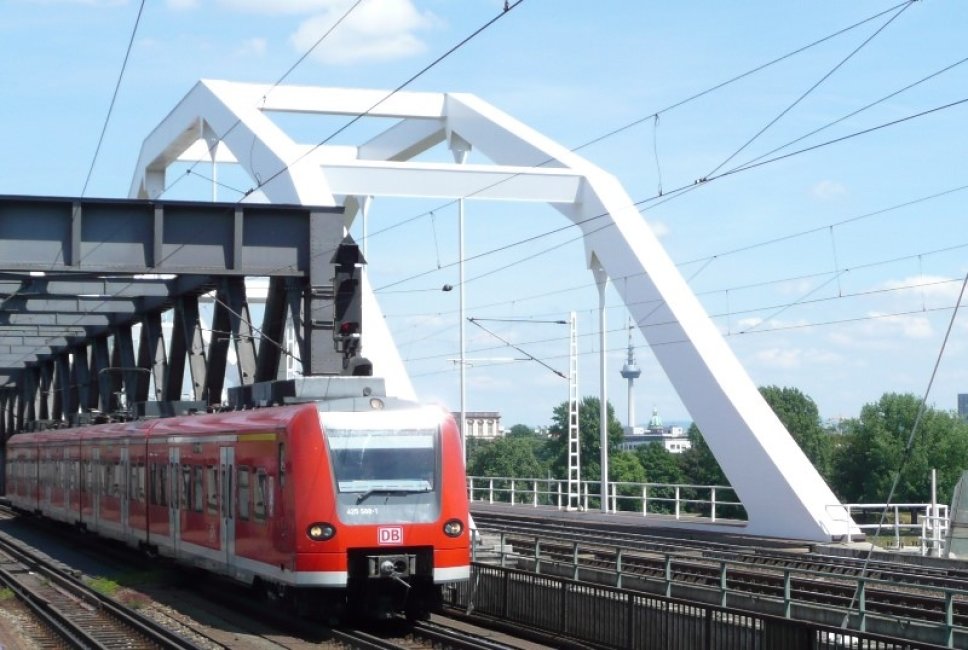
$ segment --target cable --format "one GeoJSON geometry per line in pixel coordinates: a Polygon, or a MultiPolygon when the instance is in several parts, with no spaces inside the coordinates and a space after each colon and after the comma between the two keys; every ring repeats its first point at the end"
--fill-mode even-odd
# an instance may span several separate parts
{"type": "MultiPolygon", "coordinates": [[[[764,334],[795,329],[801,329],[882,320],[924,313],[934,313],[955,309],[955,305],[941,307],[886,313],[852,318],[836,319],[805,324],[782,326],[754,331],[750,334],[764,334]]],[[[450,352],[416,359],[405,359],[411,363],[451,357],[455,354],[450,352]]],[[[678,345],[690,343],[685,339],[649,344],[650,349],[672,345],[678,345]]],[[[615,347],[606,348],[606,352],[617,353],[627,351],[627,345],[623,343],[615,347]]],[[[485,352],[501,349],[505,346],[491,346],[468,351],[472,353],[485,352]]],[[[429,376],[446,372],[447,371],[433,371],[425,373],[411,375],[411,377],[429,376]]],[[[537,342],[537,343],[563,343],[565,339],[561,337],[537,342]]],[[[599,351],[596,349],[578,353],[579,356],[599,355],[599,351]]],[[[628,332],[626,328],[621,327],[609,329],[608,333],[628,332]]],[[[547,357],[549,359],[566,359],[568,354],[564,353],[547,357]]],[[[589,336],[598,336],[597,331],[589,334],[578,335],[583,338],[589,336]]],[[[724,338],[731,338],[739,334],[723,334],[724,338]]],[[[536,342],[526,342],[522,344],[532,345],[536,342]]]]}
{"type": "Polygon", "coordinates": [[[259,189],[287,171],[293,165],[304,159],[329,142],[390,98],[434,67],[499,20],[504,16],[524,2],[526,0],[517,0],[512,4],[506,3],[502,12],[478,28],[473,32],[395,88],[360,114],[357,115],[324,139],[300,155],[294,160],[264,180],[260,180],[257,185],[247,191],[246,196],[259,189]]]}
{"type": "Polygon", "coordinates": [[[113,110],[128,61],[144,8],[145,0],[141,0],[135,21],[123,59],[122,65],[117,79],[109,106],[98,140],[93,158],[85,179],[81,193],[81,197],[85,196],[106,132],[113,110]]]}
{"type": "MultiPolygon", "coordinates": [[[[270,87],[263,95],[260,101],[264,104],[269,94],[278,86],[341,24],[356,10],[363,0],[358,0],[349,7],[314,43],[311,47],[302,54],[270,87]]],[[[163,188],[155,198],[159,197],[167,192],[179,182],[192,173],[200,161],[195,161],[187,170],[170,184],[163,188]]],[[[213,147],[221,142],[241,123],[241,119],[236,119],[234,123],[222,134],[216,138],[215,143],[209,148],[210,153],[213,147]]],[[[236,188],[220,184],[220,186],[235,192],[245,197],[248,192],[236,188]]],[[[196,172],[195,175],[206,178],[196,172]]]]}
{"type": "Polygon", "coordinates": [[[872,34],[859,45],[849,54],[801,95],[795,101],[782,111],[748,140],[743,145],[711,171],[704,176],[711,176],[728,163],[757,139],[767,130],[777,122],[845,64],[856,54],[913,4],[915,0],[911,0],[900,9],[872,34]]]}
{"type": "Polygon", "coordinates": [[[467,320],[495,338],[501,341],[506,345],[527,356],[531,360],[536,362],[561,378],[569,379],[564,373],[553,368],[545,362],[524,350],[520,347],[510,342],[483,326],[475,318],[468,318],[467,320]]]}
{"type": "Polygon", "coordinates": [[[767,157],[771,155],[851,118],[867,110],[899,95],[946,72],[968,61],[968,57],[959,60],[933,73],[924,77],[845,115],[778,147],[762,154],[738,166],[742,167],[767,157]]]}
{"type": "MultiPolygon", "coordinates": [[[[720,83],[624,125],[570,149],[571,152],[576,152],[627,130],[651,119],[658,119],[659,115],[673,110],[742,79],[765,69],[865,24],[916,0],[904,0],[903,2],[790,52],[720,83]]],[[[413,216],[383,229],[370,233],[367,237],[374,237],[428,215],[432,211],[427,211],[413,216]]],[[[463,198],[468,198],[478,193],[514,178],[515,175],[499,181],[463,198]]],[[[457,203],[456,199],[437,206],[433,211],[438,211],[457,203]]],[[[536,165],[540,167],[554,161],[550,158],[536,165]]]]}
{"type": "MultiPolygon", "coordinates": [[[[800,306],[867,296],[906,291],[927,286],[935,286],[957,282],[955,278],[889,288],[871,290],[838,296],[812,299],[808,301],[801,299],[792,303],[778,305],[753,307],[746,309],[708,314],[711,320],[759,312],[764,310],[788,307],[794,304],[800,306]]],[[[922,305],[921,309],[818,322],[819,323],[803,323],[788,325],[777,325],[767,328],[750,329],[742,332],[732,332],[722,335],[727,337],[807,328],[825,325],[838,324],[925,313],[946,309],[951,307],[926,308],[922,305]]],[[[644,323],[642,318],[637,323],[641,331],[655,327],[664,327],[675,323],[671,320],[649,323],[644,323]]],[[[522,345],[537,345],[564,341],[562,336],[521,342],[522,345]]],[[[448,352],[407,359],[410,361],[424,361],[453,355],[448,352]]],[[[608,330],[608,333],[623,333],[627,331],[623,325],[608,330]]],[[[478,348],[473,352],[484,352],[500,349],[501,346],[478,348]]],[[[580,338],[599,336],[596,332],[579,334],[580,338]]],[[[627,307],[623,304],[608,307],[614,309],[627,307]]],[[[537,318],[545,314],[534,314],[532,318],[537,318]]],[[[683,339],[674,343],[683,343],[688,342],[683,339]]],[[[589,313],[596,311],[589,309],[589,313]]]]}
{"type": "Polygon", "coordinates": [[[774,65],[865,24],[916,0],[905,0],[899,4],[840,30],[747,71],[709,88],[670,105],[651,114],[635,120],[584,143],[571,150],[575,152],[611,137],[671,110],[682,106],[713,92],[774,65]]]}
{"type": "MultiPolygon", "coordinates": [[[[910,458],[910,453],[913,447],[915,437],[926,409],[926,403],[937,374],[942,359],[968,283],[968,274],[966,274],[956,303],[953,310],[925,391],[919,405],[918,411],[896,470],[878,525],[878,530],[884,525],[887,516],[888,506],[891,503],[905,466],[910,458]]],[[[860,581],[858,581],[851,600],[845,612],[841,627],[846,629],[849,624],[849,616],[859,598],[860,581]]],[[[873,543],[868,550],[860,574],[861,581],[866,575],[873,550],[873,543]]]]}

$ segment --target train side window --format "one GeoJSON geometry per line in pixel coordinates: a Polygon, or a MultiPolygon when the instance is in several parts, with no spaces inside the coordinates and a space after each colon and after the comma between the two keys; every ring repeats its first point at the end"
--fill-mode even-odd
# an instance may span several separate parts
{"type": "Polygon", "coordinates": [[[203,512],[204,500],[203,477],[203,466],[192,466],[193,480],[193,503],[192,507],[193,511],[199,513],[203,512]]]}
{"type": "Polygon", "coordinates": [[[149,503],[152,505],[163,506],[167,506],[167,465],[160,463],[149,463],[149,503]]]}
{"type": "Polygon", "coordinates": [[[157,491],[157,480],[158,466],[154,463],[149,463],[148,470],[148,503],[152,505],[157,505],[158,500],[157,491]]]}
{"type": "Polygon", "coordinates": [[[280,485],[281,489],[285,487],[285,478],[286,474],[285,465],[286,460],[285,457],[285,443],[279,443],[278,448],[278,470],[280,485]]]}
{"type": "Polygon", "coordinates": [[[262,522],[266,521],[266,507],[268,484],[268,476],[265,469],[259,468],[256,474],[256,485],[254,493],[254,498],[253,517],[255,521],[262,522]]]}
{"type": "Polygon", "coordinates": [[[120,488],[121,472],[120,461],[115,461],[112,469],[110,487],[111,495],[120,498],[121,494],[120,488]]]}
{"type": "Polygon", "coordinates": [[[192,497],[191,493],[192,485],[192,481],[191,466],[182,464],[181,468],[182,486],[182,497],[180,503],[179,508],[186,511],[190,510],[192,502],[192,497]]]}
{"type": "Polygon", "coordinates": [[[250,471],[248,466],[238,466],[238,515],[240,520],[249,520],[250,489],[250,471]]]}
{"type": "Polygon", "coordinates": [[[207,505],[207,512],[210,514],[218,514],[218,498],[217,487],[218,483],[217,468],[211,464],[206,467],[206,483],[207,505]]]}
{"type": "Polygon", "coordinates": [[[144,463],[138,463],[137,468],[137,500],[141,502],[146,502],[146,468],[144,463]]]}

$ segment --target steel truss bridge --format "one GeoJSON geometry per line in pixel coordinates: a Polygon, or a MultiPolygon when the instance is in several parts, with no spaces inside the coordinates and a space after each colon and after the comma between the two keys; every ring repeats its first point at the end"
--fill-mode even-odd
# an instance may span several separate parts
{"type": "Polygon", "coordinates": [[[294,324],[297,356],[306,374],[340,374],[344,357],[333,349],[333,258],[343,236],[342,209],[230,204],[12,197],[0,197],[0,433],[5,441],[12,433],[96,421],[128,407],[152,415],[152,404],[165,403],[170,408],[205,408],[222,400],[231,343],[239,375],[233,383],[242,386],[276,379],[285,372],[285,328],[287,320],[294,324]],[[244,279],[253,275],[270,278],[261,327],[252,326],[244,279]],[[215,296],[210,333],[203,330],[198,297],[211,293],[215,296]],[[171,334],[165,341],[161,315],[171,311],[171,334]]]}

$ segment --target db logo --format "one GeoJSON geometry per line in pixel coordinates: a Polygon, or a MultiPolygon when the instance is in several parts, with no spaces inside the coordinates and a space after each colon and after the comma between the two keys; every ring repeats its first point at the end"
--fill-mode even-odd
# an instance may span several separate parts
{"type": "Polygon", "coordinates": [[[397,545],[403,543],[403,531],[402,527],[380,527],[378,530],[378,543],[381,545],[397,545]]]}

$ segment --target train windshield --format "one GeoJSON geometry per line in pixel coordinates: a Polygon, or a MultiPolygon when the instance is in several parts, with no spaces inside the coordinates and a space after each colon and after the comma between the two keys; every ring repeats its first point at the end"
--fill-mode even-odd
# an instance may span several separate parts
{"type": "Polygon", "coordinates": [[[327,439],[338,489],[341,493],[361,493],[361,500],[372,494],[411,494],[433,491],[436,482],[437,464],[437,433],[435,429],[383,430],[339,429],[326,428],[327,439]]]}

